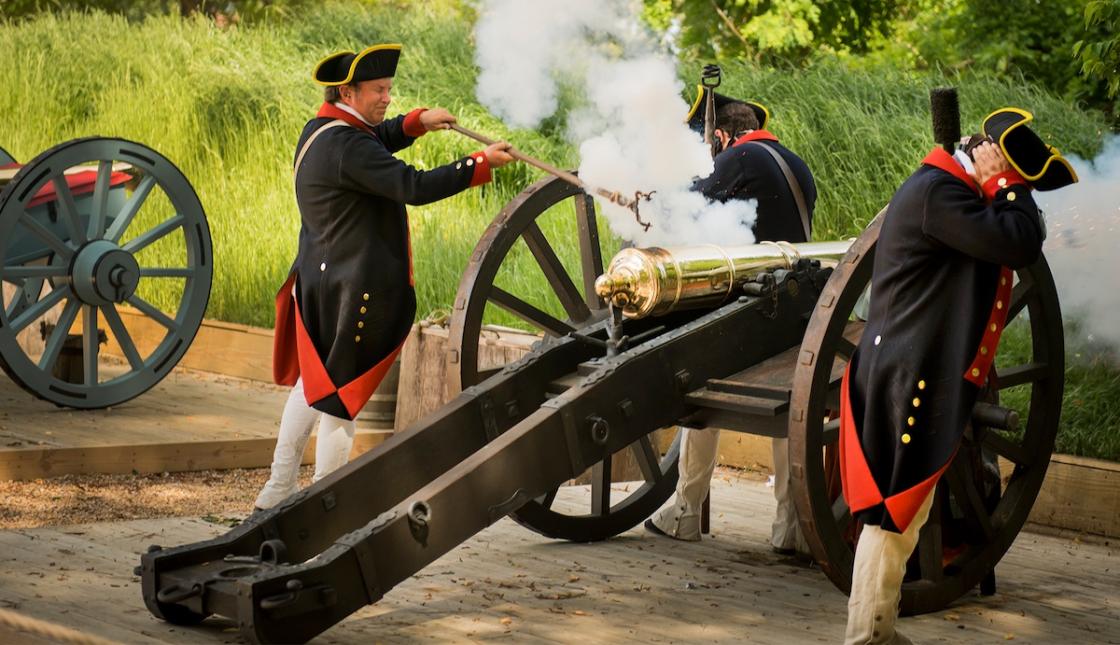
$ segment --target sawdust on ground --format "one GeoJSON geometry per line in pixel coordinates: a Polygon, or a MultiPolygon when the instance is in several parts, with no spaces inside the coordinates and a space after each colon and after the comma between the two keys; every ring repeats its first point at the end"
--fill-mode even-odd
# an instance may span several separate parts
{"type": "MultiPolygon", "coordinates": [[[[219,470],[154,474],[74,475],[27,481],[0,481],[0,530],[4,530],[94,522],[173,517],[200,517],[215,522],[232,524],[250,514],[256,496],[267,479],[270,471],[266,468],[219,470]]],[[[313,466],[301,468],[301,486],[309,485],[313,466]]]]}

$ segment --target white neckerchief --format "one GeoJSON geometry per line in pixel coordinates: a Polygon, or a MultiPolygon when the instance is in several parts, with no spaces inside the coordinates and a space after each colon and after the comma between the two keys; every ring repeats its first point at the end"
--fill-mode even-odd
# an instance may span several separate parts
{"type": "Polygon", "coordinates": [[[335,101],[333,105],[346,112],[354,116],[370,127],[375,126],[367,120],[359,113],[350,106],[341,101],[335,101]]]}
{"type": "Polygon", "coordinates": [[[953,154],[954,159],[966,172],[970,176],[975,177],[975,168],[973,162],[963,150],[957,149],[953,154]]]}

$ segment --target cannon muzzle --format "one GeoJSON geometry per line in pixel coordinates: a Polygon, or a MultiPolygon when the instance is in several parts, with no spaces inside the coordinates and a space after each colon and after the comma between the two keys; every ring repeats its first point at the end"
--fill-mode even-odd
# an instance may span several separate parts
{"type": "Polygon", "coordinates": [[[605,273],[595,281],[596,294],[623,312],[627,318],[640,318],[685,309],[717,306],[740,293],[743,285],[755,279],[759,274],[779,269],[791,270],[801,259],[816,259],[827,265],[837,263],[847,252],[853,241],[844,241],[792,244],[785,242],[765,242],[755,245],[728,247],[709,245],[669,248],[652,247],[623,249],[612,259],[605,273]]]}

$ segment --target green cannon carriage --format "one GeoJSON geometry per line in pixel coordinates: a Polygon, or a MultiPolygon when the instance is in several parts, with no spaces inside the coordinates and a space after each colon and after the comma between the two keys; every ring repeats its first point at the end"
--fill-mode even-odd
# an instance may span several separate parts
{"type": "Polygon", "coordinates": [[[0,149],[0,264],[0,366],[19,385],[36,396],[62,406],[91,409],[116,405],[142,394],[166,376],[187,351],[201,323],[208,302],[213,273],[213,257],[209,229],[201,203],[186,177],[166,158],[146,146],[122,139],[93,137],[63,142],[22,165],[0,149]],[[120,312],[126,307],[159,327],[158,338],[137,341],[120,312]],[[118,364],[101,357],[101,346],[111,338],[124,361],[118,364]]]}

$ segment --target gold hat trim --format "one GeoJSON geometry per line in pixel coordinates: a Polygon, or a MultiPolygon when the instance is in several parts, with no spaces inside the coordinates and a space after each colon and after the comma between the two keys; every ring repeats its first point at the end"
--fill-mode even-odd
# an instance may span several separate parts
{"type": "Polygon", "coordinates": [[[335,82],[325,82],[318,80],[318,73],[320,68],[328,62],[338,57],[353,54],[351,51],[343,51],[334,53],[320,60],[313,71],[313,78],[316,83],[325,86],[341,86],[349,83],[353,77],[356,67],[360,60],[367,55],[377,51],[392,50],[400,51],[402,48],[402,44],[378,44],[366,48],[356,55],[350,65],[347,76],[343,80],[335,82]]]}
{"type": "Polygon", "coordinates": [[[1004,140],[1013,130],[1034,120],[1033,114],[1023,109],[1011,107],[1005,107],[993,111],[983,119],[982,123],[986,123],[991,117],[1003,112],[1012,112],[1023,117],[1021,121],[1009,127],[1002,133],[998,142],[1001,150],[1011,166],[1027,181],[1033,182],[1045,175],[1051,164],[1056,161],[1065,166],[1070,173],[1075,183],[1079,181],[1076,171],[1054,146],[1043,143],[1051,154],[1037,174],[1031,175],[1025,172],[1016,162],[1007,151],[1004,140]]]}

